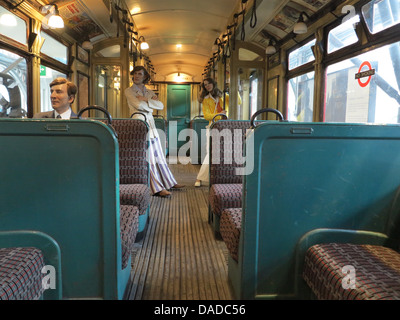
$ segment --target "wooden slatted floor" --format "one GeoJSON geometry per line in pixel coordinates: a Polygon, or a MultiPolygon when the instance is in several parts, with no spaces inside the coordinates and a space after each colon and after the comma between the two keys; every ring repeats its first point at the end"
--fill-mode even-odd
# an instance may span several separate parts
{"type": "Polygon", "coordinates": [[[232,296],[227,279],[227,250],[223,241],[215,239],[214,234],[208,220],[208,185],[197,188],[193,187],[200,165],[190,165],[177,164],[169,166],[177,181],[186,185],[185,189],[173,191],[172,198],[152,197],[148,228],[146,233],[140,242],[135,244],[135,248],[132,256],[132,285],[129,300],[231,300],[232,296]]]}

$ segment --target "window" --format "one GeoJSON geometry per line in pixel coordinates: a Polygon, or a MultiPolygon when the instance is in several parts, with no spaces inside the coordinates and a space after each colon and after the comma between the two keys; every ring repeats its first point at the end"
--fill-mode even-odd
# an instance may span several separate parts
{"type": "Polygon", "coordinates": [[[301,47],[293,51],[289,54],[289,70],[296,68],[314,60],[315,60],[311,47],[315,45],[315,39],[314,39],[301,47]]]}
{"type": "Polygon", "coordinates": [[[250,119],[253,115],[257,110],[258,106],[258,78],[254,77],[254,75],[251,75],[250,78],[250,95],[249,93],[250,99],[250,119]]]}
{"type": "Polygon", "coordinates": [[[6,50],[0,49],[0,117],[19,118],[27,116],[27,65],[26,60],[22,57],[6,50]]]}
{"type": "Polygon", "coordinates": [[[49,84],[56,78],[59,77],[67,78],[68,77],[64,74],[47,66],[41,65],[40,68],[40,81],[41,103],[41,112],[54,110],[53,109],[51,103],[50,95],[51,95],[49,84]]]}
{"type": "Polygon", "coordinates": [[[45,40],[43,45],[41,49],[41,52],[54,59],[64,64],[68,64],[68,50],[67,46],[56,40],[47,34],[43,32],[41,32],[41,37],[45,40]]]}
{"type": "Polygon", "coordinates": [[[354,43],[358,42],[358,38],[355,30],[355,26],[360,20],[358,14],[352,18],[348,20],[331,30],[328,35],[328,46],[327,50],[329,54],[337,50],[341,49],[354,43]]]}
{"type": "Polygon", "coordinates": [[[400,1],[384,0],[374,0],[363,6],[361,11],[364,19],[370,32],[374,34],[381,31],[400,23],[400,16],[398,13],[400,9],[400,1]]]}
{"type": "Polygon", "coordinates": [[[313,118],[313,107],[314,85],[314,72],[311,72],[289,79],[288,90],[288,110],[287,119],[291,121],[312,122],[313,118]]]}
{"type": "Polygon", "coordinates": [[[400,123],[399,118],[400,96],[400,80],[397,75],[400,73],[400,67],[397,62],[400,58],[400,43],[398,42],[368,52],[332,65],[327,68],[325,104],[325,122],[352,122],[358,123],[362,122],[377,123],[400,123]]]}
{"type": "Polygon", "coordinates": [[[0,6],[0,33],[5,36],[18,42],[23,44],[27,44],[27,40],[26,31],[27,29],[26,22],[11,12],[0,6]]]}

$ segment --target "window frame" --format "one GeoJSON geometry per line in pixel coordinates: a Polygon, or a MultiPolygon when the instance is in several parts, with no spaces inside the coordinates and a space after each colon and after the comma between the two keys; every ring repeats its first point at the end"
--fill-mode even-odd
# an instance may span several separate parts
{"type": "MultiPolygon", "coordinates": [[[[288,104],[289,100],[288,96],[289,92],[289,83],[290,79],[295,78],[310,72],[314,72],[314,80],[315,78],[315,64],[316,62],[314,54],[314,60],[290,70],[289,69],[289,54],[295,50],[303,46],[314,39],[317,40],[315,34],[311,34],[310,36],[297,43],[297,44],[286,51],[286,71],[284,81],[285,81],[286,97],[284,103],[284,109],[283,107],[285,118],[288,118],[288,104]]],[[[315,102],[313,99],[313,120],[314,118],[315,106],[315,102]]],[[[315,88],[315,81],[314,86],[315,88]]]]}
{"type": "Polygon", "coordinates": [[[316,41],[316,38],[314,34],[313,34],[308,37],[289,49],[286,53],[286,62],[287,60],[286,69],[286,79],[292,78],[302,74],[307,73],[314,70],[315,58],[315,54],[314,56],[314,60],[290,70],[289,69],[289,57],[290,53],[303,46],[309,42],[315,39],[316,41]]]}
{"type": "Polygon", "coordinates": [[[72,72],[71,71],[71,67],[70,67],[73,61],[71,49],[72,45],[67,42],[63,39],[62,39],[52,31],[42,29],[41,31],[47,34],[53,38],[67,47],[67,57],[68,61],[67,64],[65,64],[51,57],[44,53],[40,52],[41,64],[45,65],[64,73],[70,76],[72,72]]]}
{"type": "MultiPolygon", "coordinates": [[[[28,46],[20,43],[0,34],[0,49],[3,49],[20,56],[25,59],[27,66],[27,117],[30,118],[33,116],[33,107],[32,103],[33,99],[33,79],[32,54],[30,54],[28,50],[28,46]]],[[[28,20],[25,16],[24,20],[28,20]]]]}
{"type": "MultiPolygon", "coordinates": [[[[368,4],[372,0],[363,0],[355,5],[355,12],[359,15],[360,19],[358,32],[356,31],[359,41],[348,46],[340,49],[328,54],[327,51],[328,38],[329,32],[341,23],[343,17],[339,17],[333,22],[324,27],[323,32],[323,46],[324,50],[322,62],[322,70],[324,82],[323,86],[326,87],[327,71],[329,67],[335,64],[363,54],[400,41],[400,24],[394,25],[375,34],[370,33],[367,26],[361,11],[362,6],[368,4]]],[[[321,101],[320,114],[318,119],[322,122],[325,122],[325,100],[326,98],[324,94],[321,101]]]]}
{"type": "Polygon", "coordinates": [[[0,6],[1,6],[12,14],[16,15],[19,18],[25,21],[27,27],[26,28],[26,34],[27,44],[24,44],[14,40],[0,33],[0,45],[4,44],[5,45],[9,45],[12,50],[16,49],[25,52],[25,53],[29,51],[29,33],[30,19],[18,10],[11,11],[5,4],[1,3],[0,2],[0,6]]]}

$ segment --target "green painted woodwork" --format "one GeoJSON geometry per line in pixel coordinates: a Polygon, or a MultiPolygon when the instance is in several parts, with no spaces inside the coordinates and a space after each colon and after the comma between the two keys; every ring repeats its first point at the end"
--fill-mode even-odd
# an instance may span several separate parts
{"type": "Polygon", "coordinates": [[[179,136],[182,130],[189,128],[190,120],[190,113],[191,99],[190,101],[191,94],[190,89],[190,85],[168,85],[167,112],[168,129],[169,143],[169,151],[170,155],[178,155],[179,148],[186,144],[189,138],[183,130],[180,138],[179,136]]]}
{"type": "Polygon", "coordinates": [[[57,242],[61,250],[63,297],[67,299],[87,298],[104,299],[122,299],[129,278],[130,268],[121,269],[121,245],[119,215],[119,176],[118,143],[110,128],[98,121],[82,120],[51,120],[11,119],[0,121],[0,145],[2,157],[0,193],[0,231],[17,230],[36,230],[47,234],[57,242]]]}

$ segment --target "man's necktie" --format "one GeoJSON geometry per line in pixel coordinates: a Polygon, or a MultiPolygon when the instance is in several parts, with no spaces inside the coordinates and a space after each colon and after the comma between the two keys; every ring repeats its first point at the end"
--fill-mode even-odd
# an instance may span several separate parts
{"type": "Polygon", "coordinates": [[[58,114],[56,118],[58,119],[61,119],[61,116],[59,115],[58,114]]]}

